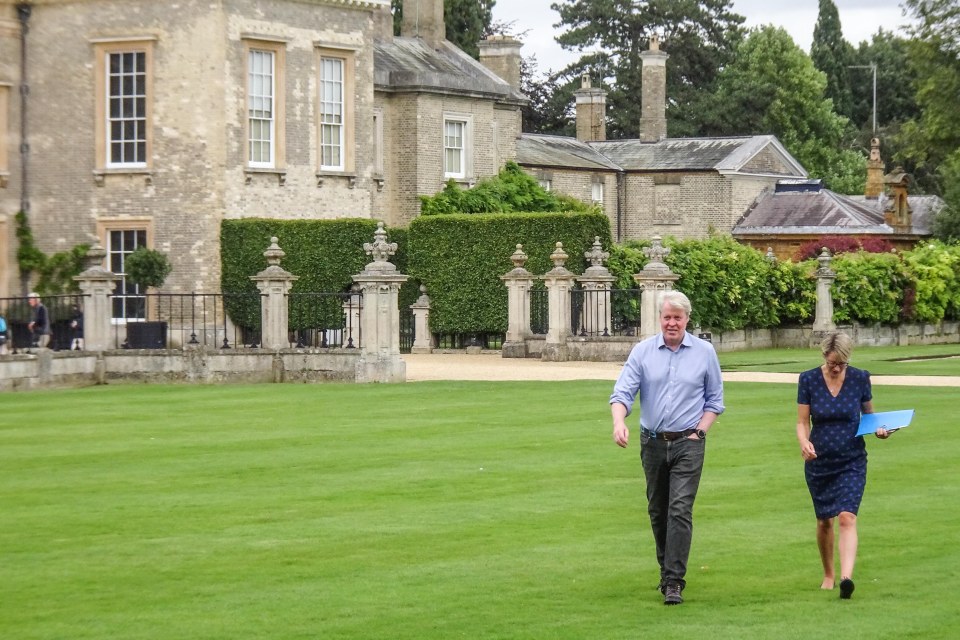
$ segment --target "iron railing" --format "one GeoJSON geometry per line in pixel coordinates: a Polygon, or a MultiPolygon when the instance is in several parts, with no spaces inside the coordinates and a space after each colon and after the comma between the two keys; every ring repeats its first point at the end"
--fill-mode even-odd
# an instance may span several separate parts
{"type": "Polygon", "coordinates": [[[181,294],[160,293],[135,296],[111,296],[111,304],[114,311],[113,326],[113,348],[175,348],[191,346],[200,346],[224,349],[243,347],[252,348],[260,345],[260,329],[259,325],[261,294],[239,293],[187,293],[181,294]],[[229,311],[235,304],[251,310],[250,316],[258,319],[247,327],[234,322],[229,311]]]}
{"type": "Polygon", "coordinates": [[[289,326],[291,347],[299,348],[357,348],[361,346],[360,315],[363,296],[357,292],[345,292],[343,293],[291,293],[288,297],[289,326]]]}
{"type": "Polygon", "coordinates": [[[576,288],[571,291],[571,330],[575,335],[583,337],[633,336],[639,335],[641,290],[635,289],[587,290],[576,288]]]}

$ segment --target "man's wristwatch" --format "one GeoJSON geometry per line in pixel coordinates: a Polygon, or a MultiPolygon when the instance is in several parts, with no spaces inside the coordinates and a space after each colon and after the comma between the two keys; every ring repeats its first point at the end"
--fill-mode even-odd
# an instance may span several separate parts
{"type": "Polygon", "coordinates": [[[697,429],[696,428],[695,433],[700,440],[704,440],[706,437],[706,432],[701,429],[697,429]]]}

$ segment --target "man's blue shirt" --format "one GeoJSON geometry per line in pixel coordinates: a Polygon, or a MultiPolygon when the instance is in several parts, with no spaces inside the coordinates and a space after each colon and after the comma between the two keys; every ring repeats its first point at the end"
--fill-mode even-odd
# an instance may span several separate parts
{"type": "Polygon", "coordinates": [[[676,352],[667,347],[661,333],[647,339],[634,346],[610,396],[610,403],[622,403],[627,409],[627,414],[631,414],[634,401],[639,392],[641,409],[640,426],[652,432],[679,431],[695,428],[706,411],[720,414],[724,412],[721,372],[716,352],[711,344],[685,332],[681,345],[676,352]]]}

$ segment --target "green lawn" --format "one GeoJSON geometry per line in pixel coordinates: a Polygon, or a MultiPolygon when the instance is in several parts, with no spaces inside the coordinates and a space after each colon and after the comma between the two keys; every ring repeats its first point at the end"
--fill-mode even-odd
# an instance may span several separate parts
{"type": "MultiPolygon", "coordinates": [[[[852,355],[851,363],[876,375],[935,375],[960,376],[960,344],[940,345],[912,345],[908,347],[856,347],[852,355]]],[[[758,371],[798,373],[823,363],[819,348],[805,349],[770,349],[719,353],[723,371],[758,371]]]]}
{"type": "Polygon", "coordinates": [[[0,430],[0,639],[425,639],[803,638],[954,638],[958,623],[960,495],[960,445],[946,416],[956,408],[957,390],[890,387],[875,390],[878,411],[917,407],[915,423],[885,442],[870,439],[870,477],[863,505],[856,594],[850,602],[820,590],[813,515],[794,434],[794,385],[728,383],[727,410],[709,439],[684,606],[665,608],[655,588],[658,576],[645,509],[637,438],[626,451],[612,445],[607,401],[609,382],[413,383],[398,385],[108,386],[65,391],[2,394],[0,430]]]}

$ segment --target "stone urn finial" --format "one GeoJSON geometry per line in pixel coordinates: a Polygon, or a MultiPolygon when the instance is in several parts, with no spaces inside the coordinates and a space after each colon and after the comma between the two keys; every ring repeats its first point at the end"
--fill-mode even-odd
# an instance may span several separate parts
{"type": "Polygon", "coordinates": [[[106,250],[102,246],[98,239],[84,255],[83,262],[86,269],[91,269],[101,267],[103,261],[107,254],[106,250]]]}
{"type": "Polygon", "coordinates": [[[830,266],[832,261],[832,257],[828,248],[823,247],[821,253],[817,258],[819,265],[817,272],[817,276],[828,276],[835,275],[830,266]]]}
{"type": "Polygon", "coordinates": [[[388,243],[387,236],[383,222],[378,222],[374,237],[374,243],[364,243],[363,247],[366,254],[373,256],[373,263],[369,264],[367,269],[374,268],[385,269],[387,265],[393,266],[389,262],[389,257],[395,254],[398,247],[397,243],[388,243]]]}
{"type": "Polygon", "coordinates": [[[671,252],[671,248],[663,246],[661,237],[657,235],[652,237],[652,246],[642,250],[649,260],[643,271],[669,272],[670,270],[664,260],[671,252]]]}
{"type": "Polygon", "coordinates": [[[510,260],[511,260],[515,268],[519,269],[523,268],[528,258],[527,254],[523,250],[523,245],[517,243],[515,252],[510,256],[510,260]]]}
{"type": "Polygon", "coordinates": [[[610,256],[609,252],[603,252],[599,236],[595,236],[595,240],[590,251],[584,253],[584,257],[588,260],[593,267],[602,267],[604,263],[610,256]]]}
{"type": "Polygon", "coordinates": [[[569,256],[563,249],[562,242],[557,241],[555,250],[551,253],[550,258],[553,262],[555,268],[564,268],[565,263],[569,256]]]}
{"type": "Polygon", "coordinates": [[[274,236],[270,238],[271,244],[263,254],[267,261],[268,265],[273,266],[279,266],[282,259],[287,254],[278,246],[278,237],[274,236]]]}

